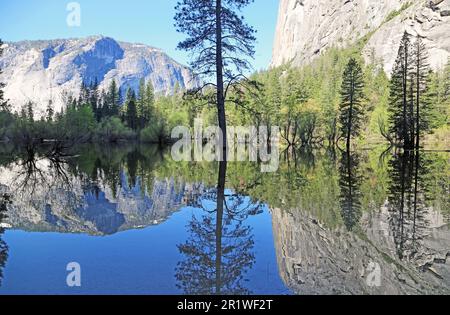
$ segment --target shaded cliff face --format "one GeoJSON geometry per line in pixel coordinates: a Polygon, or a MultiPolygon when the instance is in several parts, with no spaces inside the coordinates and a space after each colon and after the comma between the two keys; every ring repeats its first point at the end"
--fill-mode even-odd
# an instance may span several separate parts
{"type": "Polygon", "coordinates": [[[33,101],[36,105],[35,111],[37,115],[43,114],[50,99],[58,110],[63,106],[64,94],[78,96],[82,82],[90,85],[97,80],[101,89],[106,89],[113,79],[117,82],[123,93],[130,87],[137,90],[141,78],[151,81],[157,93],[171,93],[177,85],[183,88],[192,88],[197,86],[198,82],[188,68],[181,65],[160,50],[146,45],[120,42],[108,37],[96,36],[82,39],[72,39],[41,41],[28,41],[5,44],[4,54],[0,59],[0,66],[3,70],[0,81],[5,83],[5,96],[18,111],[26,102],[33,101]]]}
{"type": "Polygon", "coordinates": [[[423,40],[428,49],[429,57],[428,62],[433,69],[442,68],[446,64],[450,54],[450,0],[437,0],[433,1],[413,1],[411,6],[406,9],[393,19],[383,24],[370,38],[363,51],[364,57],[368,63],[375,58],[382,61],[386,72],[391,73],[397,54],[400,41],[402,36],[405,31],[414,37],[420,36],[423,40]]]}
{"type": "Polygon", "coordinates": [[[322,225],[314,218],[300,210],[288,211],[273,209],[273,224],[276,249],[280,275],[288,287],[298,294],[441,294],[450,292],[450,266],[448,256],[450,252],[450,235],[449,226],[445,224],[436,212],[428,218],[432,221],[427,235],[421,242],[417,249],[416,259],[408,261],[400,260],[396,255],[396,246],[392,234],[388,232],[389,216],[386,209],[374,214],[365,214],[361,220],[361,231],[352,233],[343,228],[328,228],[322,225]],[[371,276],[378,269],[380,277],[379,287],[371,276]]]}
{"type": "Polygon", "coordinates": [[[396,56],[401,36],[406,29],[413,36],[421,35],[430,50],[431,60],[431,65],[435,68],[442,66],[450,55],[450,38],[445,35],[450,29],[450,17],[448,13],[449,0],[435,0],[431,6],[429,1],[417,0],[411,1],[399,0],[281,0],[278,22],[273,52],[272,67],[279,66],[291,61],[295,67],[307,64],[331,47],[347,47],[366,35],[370,35],[369,41],[363,51],[368,62],[375,58],[383,61],[386,71],[390,71],[396,56]]]}

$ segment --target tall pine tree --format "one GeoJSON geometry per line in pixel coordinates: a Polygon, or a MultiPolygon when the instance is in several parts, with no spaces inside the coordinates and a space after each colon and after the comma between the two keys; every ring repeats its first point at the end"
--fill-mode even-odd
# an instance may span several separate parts
{"type": "Polygon", "coordinates": [[[448,103],[448,104],[450,108],[450,56],[447,63],[447,64],[444,70],[444,102],[448,103]]]}
{"type": "Polygon", "coordinates": [[[145,82],[145,78],[142,78],[139,83],[138,95],[137,102],[137,114],[138,118],[139,126],[140,129],[144,128],[146,123],[145,122],[143,117],[145,102],[145,87],[146,89],[145,82]]]}
{"type": "Polygon", "coordinates": [[[99,99],[100,97],[98,87],[99,86],[97,78],[95,78],[94,82],[90,85],[89,90],[89,102],[95,115],[95,116],[98,123],[101,119],[101,111],[99,99]]]}
{"type": "Polygon", "coordinates": [[[136,130],[138,129],[138,124],[137,105],[137,101],[135,91],[129,88],[127,92],[125,104],[126,111],[125,116],[127,124],[131,129],[136,130]]]}
{"type": "Polygon", "coordinates": [[[51,100],[49,100],[46,111],[46,120],[48,123],[52,123],[53,122],[54,112],[53,101],[51,100]]]}
{"type": "Polygon", "coordinates": [[[431,81],[427,50],[422,40],[419,35],[413,43],[406,31],[401,42],[397,58],[394,67],[390,87],[389,113],[390,115],[390,132],[394,135],[397,142],[407,150],[420,149],[420,140],[423,135],[431,129],[430,124],[430,118],[432,111],[432,91],[429,89],[431,81]]]}
{"type": "Polygon", "coordinates": [[[153,86],[150,79],[146,85],[145,79],[141,79],[139,86],[139,90],[138,94],[137,103],[138,127],[141,129],[145,128],[150,122],[152,118],[154,109],[154,103],[155,99],[153,86]]]}
{"type": "Polygon", "coordinates": [[[175,25],[178,31],[186,34],[188,38],[179,44],[178,48],[193,53],[196,57],[191,65],[198,75],[203,76],[206,81],[215,77],[214,84],[211,80],[208,85],[214,85],[216,90],[216,102],[219,127],[222,131],[223,141],[223,148],[220,153],[221,160],[226,160],[227,146],[227,138],[225,104],[228,87],[241,77],[243,71],[251,68],[245,57],[254,57],[254,29],[245,23],[240,11],[254,0],[179,0],[176,6],[175,25]]]}
{"type": "Polygon", "coordinates": [[[340,119],[341,131],[341,135],[346,138],[346,144],[347,152],[350,152],[351,146],[351,138],[360,135],[361,123],[363,116],[363,111],[362,104],[365,98],[364,93],[364,75],[361,67],[355,59],[351,58],[348,63],[344,72],[341,90],[340,119]]]}
{"type": "Polygon", "coordinates": [[[104,107],[105,112],[106,116],[110,117],[113,116],[117,116],[119,115],[121,99],[120,91],[115,80],[112,80],[109,86],[106,98],[106,103],[104,107]]]}
{"type": "Polygon", "coordinates": [[[145,90],[144,105],[142,114],[142,118],[144,123],[144,126],[150,123],[154,115],[154,111],[155,99],[154,88],[152,82],[149,80],[147,83],[145,90]]]}
{"type": "Polygon", "coordinates": [[[420,149],[420,139],[423,134],[429,130],[429,115],[431,103],[429,101],[428,87],[429,83],[429,75],[430,71],[428,61],[428,54],[425,45],[419,35],[413,46],[412,52],[413,52],[412,72],[415,107],[415,118],[413,122],[414,127],[415,145],[416,150],[420,149]]]}
{"type": "Polygon", "coordinates": [[[412,85],[411,72],[412,65],[411,50],[411,42],[409,34],[405,32],[401,40],[397,58],[393,70],[390,87],[389,112],[390,133],[394,136],[398,143],[408,150],[413,147],[413,141],[411,123],[413,121],[413,117],[411,117],[411,108],[412,96],[410,83],[412,85]]]}

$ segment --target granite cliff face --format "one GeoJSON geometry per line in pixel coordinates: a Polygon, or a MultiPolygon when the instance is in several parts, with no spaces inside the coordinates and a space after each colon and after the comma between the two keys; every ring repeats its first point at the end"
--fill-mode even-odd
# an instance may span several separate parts
{"type": "Polygon", "coordinates": [[[399,43],[404,32],[416,37],[418,36],[422,38],[428,50],[429,57],[428,61],[433,69],[442,68],[447,62],[450,55],[450,0],[437,0],[435,1],[413,1],[411,6],[406,9],[396,17],[382,25],[370,38],[363,51],[365,59],[369,62],[374,58],[383,61],[384,68],[387,73],[391,73],[397,54],[399,43]]]}
{"type": "Polygon", "coordinates": [[[413,36],[422,36],[429,50],[431,65],[435,68],[442,66],[450,55],[450,38],[448,34],[450,30],[450,0],[356,0],[280,0],[280,8],[273,53],[272,68],[290,62],[295,66],[306,65],[331,47],[345,47],[352,44],[367,35],[369,39],[363,50],[364,56],[367,61],[375,59],[381,60],[387,72],[391,71],[398,49],[400,39],[405,30],[413,36]]]}
{"type": "Polygon", "coordinates": [[[159,49],[140,44],[135,44],[119,42],[111,38],[100,36],[95,36],[82,39],[72,39],[41,41],[26,41],[14,43],[6,43],[4,53],[0,60],[0,66],[3,70],[0,81],[5,83],[5,97],[10,100],[15,109],[20,109],[26,102],[31,101],[37,105],[35,111],[38,116],[44,111],[51,99],[57,110],[61,109],[64,99],[64,95],[70,94],[78,96],[82,82],[89,85],[97,80],[101,88],[106,89],[113,79],[118,83],[123,93],[129,87],[137,89],[140,79],[144,78],[152,82],[156,92],[171,93],[177,84],[183,88],[191,88],[197,86],[198,82],[188,68],[179,64],[159,49]]]}

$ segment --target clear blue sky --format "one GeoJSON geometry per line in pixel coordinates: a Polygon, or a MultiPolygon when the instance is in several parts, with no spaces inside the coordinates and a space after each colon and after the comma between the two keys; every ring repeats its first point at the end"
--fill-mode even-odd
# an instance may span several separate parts
{"type": "MultiPolygon", "coordinates": [[[[177,1],[173,0],[77,0],[81,7],[81,27],[72,28],[67,26],[66,20],[68,13],[65,6],[72,0],[0,0],[0,11],[2,15],[0,22],[0,37],[5,41],[11,41],[81,37],[93,35],[102,35],[109,36],[121,41],[138,42],[161,48],[176,60],[185,64],[189,63],[187,53],[176,50],[177,43],[184,37],[176,32],[173,26],[174,7],[177,1]]],[[[257,38],[256,55],[253,63],[255,70],[266,68],[270,62],[278,8],[278,0],[256,0],[253,4],[244,10],[244,15],[248,23],[255,27],[258,31],[257,38]]]]}

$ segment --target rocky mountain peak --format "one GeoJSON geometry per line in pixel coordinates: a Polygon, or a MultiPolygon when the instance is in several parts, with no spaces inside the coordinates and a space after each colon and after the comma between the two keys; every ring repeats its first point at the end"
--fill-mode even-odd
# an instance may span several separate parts
{"type": "Polygon", "coordinates": [[[97,81],[101,89],[106,89],[113,79],[117,82],[124,94],[129,87],[137,90],[141,77],[152,82],[157,93],[171,93],[177,85],[183,88],[195,88],[199,83],[192,73],[190,69],[178,63],[162,51],[153,47],[142,44],[119,42],[112,38],[103,36],[92,36],[86,38],[31,41],[24,41],[13,43],[6,43],[4,53],[0,60],[0,66],[3,71],[0,80],[6,84],[5,95],[10,101],[15,110],[19,110],[25,103],[32,101],[35,105],[35,112],[38,116],[44,112],[49,100],[53,102],[56,110],[61,110],[65,97],[69,94],[78,96],[82,83],[89,84],[97,81]]]}

